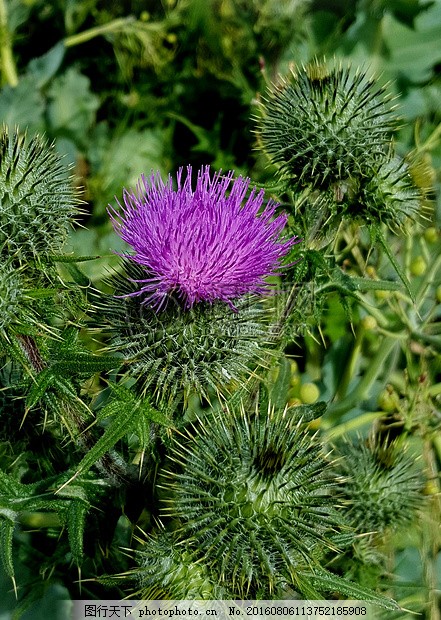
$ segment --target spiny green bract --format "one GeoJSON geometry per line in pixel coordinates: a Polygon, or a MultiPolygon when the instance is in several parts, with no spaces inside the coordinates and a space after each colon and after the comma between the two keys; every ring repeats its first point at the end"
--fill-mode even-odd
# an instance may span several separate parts
{"type": "Polygon", "coordinates": [[[336,537],[346,529],[336,510],[338,478],[332,474],[328,461],[317,438],[309,433],[300,422],[294,420],[287,411],[276,413],[271,407],[265,416],[249,415],[241,408],[240,412],[221,411],[202,421],[194,431],[175,439],[173,448],[160,479],[162,514],[173,519],[175,534],[185,541],[235,597],[280,598],[286,586],[302,591],[301,571],[317,568],[326,550],[336,549],[336,537]]]}
{"type": "Polygon", "coordinates": [[[407,218],[414,219],[421,207],[421,195],[419,191],[414,185],[407,165],[400,157],[394,157],[385,163],[379,165],[373,170],[370,178],[364,177],[347,185],[347,191],[341,193],[340,202],[334,200],[333,210],[336,214],[344,214],[354,219],[361,218],[367,223],[385,223],[393,230],[397,230],[403,225],[407,218]]]}
{"type": "Polygon", "coordinates": [[[231,387],[251,374],[252,369],[259,365],[266,366],[270,352],[268,345],[268,312],[261,307],[259,300],[248,296],[234,301],[237,312],[224,302],[200,303],[187,310],[179,303],[170,303],[164,311],[157,313],[142,303],[142,297],[122,297],[136,289],[136,281],[145,277],[141,267],[124,260],[124,273],[111,277],[109,281],[115,292],[114,296],[100,297],[96,304],[112,334],[111,350],[122,354],[126,362],[128,375],[135,378],[140,392],[144,394],[150,389],[155,393],[157,402],[166,403],[182,397],[186,398],[192,393],[207,397],[212,393],[227,393],[231,387]]]}
{"type": "Polygon", "coordinates": [[[30,140],[16,131],[12,134],[4,126],[0,135],[0,256],[14,254],[20,261],[38,258],[51,253],[56,253],[64,242],[70,224],[77,213],[79,201],[67,178],[66,169],[53,147],[37,135],[30,140]]]}
{"type": "Polygon", "coordinates": [[[274,86],[262,103],[262,114],[258,121],[258,138],[274,164],[278,165],[283,175],[294,188],[301,189],[305,187],[324,190],[334,184],[353,177],[371,175],[371,169],[388,158],[391,131],[396,127],[396,120],[392,107],[387,105],[384,89],[364,74],[341,66],[329,70],[318,61],[300,69],[293,70],[290,76],[274,86]]]}
{"type": "Polygon", "coordinates": [[[4,333],[9,328],[11,324],[16,322],[20,314],[23,307],[24,292],[22,283],[17,269],[12,266],[10,261],[4,261],[0,263],[0,333],[4,333]]]}
{"type": "Polygon", "coordinates": [[[424,477],[422,471],[416,467],[415,460],[408,455],[397,442],[382,446],[375,438],[357,444],[346,442],[339,447],[343,458],[338,460],[339,467],[338,471],[345,476],[346,480],[343,491],[348,507],[348,517],[358,533],[381,532],[390,527],[396,528],[413,519],[416,511],[421,505],[423,498],[424,477]]]}
{"type": "Polygon", "coordinates": [[[229,598],[224,589],[212,580],[207,567],[195,560],[194,552],[181,545],[174,534],[162,530],[147,539],[141,550],[137,552],[136,556],[139,566],[131,572],[140,586],[140,590],[135,595],[142,599],[155,599],[164,598],[176,600],[216,600],[229,598]]]}

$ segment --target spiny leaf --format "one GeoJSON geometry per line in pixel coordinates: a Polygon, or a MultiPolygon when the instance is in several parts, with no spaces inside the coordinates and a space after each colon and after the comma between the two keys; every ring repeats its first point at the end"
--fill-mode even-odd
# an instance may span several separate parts
{"type": "Polygon", "coordinates": [[[280,361],[279,366],[279,370],[277,378],[272,387],[269,394],[271,404],[278,410],[284,408],[288,399],[288,392],[290,387],[291,373],[291,368],[288,359],[284,356],[280,361]]]}
{"type": "Polygon", "coordinates": [[[373,280],[373,279],[351,276],[345,273],[340,269],[336,269],[331,273],[340,283],[350,291],[354,292],[359,291],[379,290],[392,291],[397,291],[402,289],[401,285],[395,281],[385,280],[373,280]]]}
{"type": "Polygon", "coordinates": [[[295,414],[296,418],[303,422],[308,423],[322,416],[326,413],[327,406],[325,402],[318,402],[310,405],[304,404],[300,405],[290,408],[290,413],[295,414]]]}
{"type": "Polygon", "coordinates": [[[313,587],[325,592],[337,592],[346,596],[354,600],[360,600],[374,604],[385,609],[393,611],[400,610],[400,606],[393,600],[379,594],[373,591],[327,571],[323,568],[312,571],[300,571],[301,576],[305,577],[313,587]]]}
{"type": "Polygon", "coordinates": [[[16,496],[16,497],[20,496],[23,485],[17,481],[11,476],[4,472],[0,468],[0,496],[3,495],[16,496]]]}
{"type": "Polygon", "coordinates": [[[410,284],[406,276],[406,275],[393,254],[389,245],[382,231],[378,225],[372,225],[371,235],[373,236],[373,240],[377,239],[380,243],[382,247],[390,261],[397,274],[403,283],[412,301],[416,301],[410,288],[410,284]]]}
{"type": "Polygon", "coordinates": [[[15,524],[13,520],[2,517],[0,519],[0,553],[4,569],[7,575],[12,579],[14,579],[13,550],[12,551],[13,540],[13,536],[15,524]]]}
{"type": "Polygon", "coordinates": [[[120,439],[135,429],[140,417],[145,416],[155,422],[167,426],[171,425],[169,420],[159,412],[154,410],[147,401],[142,402],[138,400],[138,404],[134,406],[130,403],[121,403],[121,409],[108,426],[104,433],[79,464],[77,471],[74,477],[89,470],[92,466],[110,450],[111,450],[120,439]]]}
{"type": "Polygon", "coordinates": [[[90,279],[80,270],[76,264],[72,263],[66,263],[66,269],[72,278],[75,283],[82,287],[90,287],[90,279]]]}
{"type": "Polygon", "coordinates": [[[73,558],[77,565],[81,564],[83,556],[83,544],[86,516],[90,507],[89,503],[81,500],[72,500],[69,504],[67,511],[67,529],[69,542],[73,558]]]}
{"type": "Polygon", "coordinates": [[[51,255],[48,259],[54,262],[67,263],[73,263],[89,261],[98,259],[103,257],[100,255],[81,256],[69,255],[51,255]]]}
{"type": "Polygon", "coordinates": [[[63,354],[62,358],[55,362],[52,367],[53,371],[56,372],[74,374],[78,373],[85,374],[98,372],[107,370],[111,370],[121,365],[121,358],[114,356],[98,356],[83,352],[77,353],[63,354]]]}
{"type": "Polygon", "coordinates": [[[25,405],[26,410],[29,410],[36,405],[38,401],[40,401],[43,396],[48,389],[50,387],[54,384],[56,379],[52,368],[47,368],[43,370],[35,377],[34,382],[26,398],[25,405]]]}

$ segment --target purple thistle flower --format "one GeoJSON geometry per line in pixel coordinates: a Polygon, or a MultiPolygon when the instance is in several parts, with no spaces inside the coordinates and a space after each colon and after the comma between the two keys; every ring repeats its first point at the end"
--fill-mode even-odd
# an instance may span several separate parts
{"type": "Polygon", "coordinates": [[[135,191],[123,190],[124,207],[118,202],[118,210],[110,206],[109,214],[117,234],[132,247],[136,254],[125,257],[145,267],[147,278],[135,281],[143,285],[131,296],[146,294],[143,303],[148,303],[158,311],[165,307],[170,294],[175,293],[189,309],[197,302],[221,300],[234,307],[231,300],[247,293],[263,293],[269,288],[264,278],[278,273],[280,262],[298,238],[280,240],[280,234],[288,220],[286,214],[274,217],[277,204],[270,199],[263,209],[264,191],[253,188],[246,199],[251,179],[240,177],[233,180],[233,172],[223,175],[219,172],[210,177],[210,166],[202,167],[197,176],[196,188],[192,190],[192,168],[188,165],[186,179],[182,179],[183,168],[177,172],[177,190],[173,189],[171,176],[165,184],[158,174],[154,174],[148,179],[142,176],[135,191]]]}

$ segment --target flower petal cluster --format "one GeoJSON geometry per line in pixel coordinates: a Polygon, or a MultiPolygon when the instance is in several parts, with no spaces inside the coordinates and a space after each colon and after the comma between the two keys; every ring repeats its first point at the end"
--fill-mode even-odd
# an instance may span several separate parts
{"type": "Polygon", "coordinates": [[[278,273],[282,259],[299,239],[281,239],[280,235],[287,221],[287,215],[276,215],[277,204],[270,199],[264,207],[264,191],[253,188],[249,193],[250,179],[241,177],[233,179],[233,172],[211,174],[209,166],[202,167],[197,175],[196,186],[192,188],[193,172],[190,165],[184,178],[182,167],[177,174],[177,187],[175,191],[170,175],[165,183],[157,173],[148,178],[142,176],[135,191],[125,190],[123,194],[124,205],[118,204],[119,209],[108,208],[116,233],[134,249],[134,254],[127,257],[145,269],[145,278],[138,281],[141,287],[130,295],[145,295],[144,301],[159,311],[165,307],[170,297],[174,295],[188,308],[199,302],[223,301],[232,305],[232,300],[248,293],[263,294],[268,288],[265,278],[278,273]]]}

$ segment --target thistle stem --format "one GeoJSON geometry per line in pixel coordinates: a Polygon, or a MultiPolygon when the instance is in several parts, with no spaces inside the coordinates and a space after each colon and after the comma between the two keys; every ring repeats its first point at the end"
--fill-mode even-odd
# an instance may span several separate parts
{"type": "Polygon", "coordinates": [[[336,397],[341,400],[346,396],[348,387],[351,380],[355,373],[358,360],[360,356],[362,344],[365,332],[364,328],[359,324],[356,335],[355,340],[348,362],[346,363],[342,378],[337,389],[336,397]]]}
{"type": "Polygon", "coordinates": [[[327,415],[328,420],[337,420],[357,404],[364,400],[370,389],[380,374],[388,357],[396,345],[397,341],[396,337],[385,337],[382,342],[379,349],[376,354],[363,377],[360,381],[355,389],[346,397],[342,401],[331,404],[328,410],[327,415]]]}
{"type": "Polygon", "coordinates": [[[65,47],[72,47],[86,42],[98,36],[99,36],[123,30],[127,25],[136,21],[134,15],[122,18],[116,19],[106,24],[94,27],[77,34],[68,37],[64,39],[64,43],[65,47]]]}
{"type": "Polygon", "coordinates": [[[18,77],[11,44],[12,38],[8,28],[8,15],[5,0],[0,0],[0,60],[2,77],[2,81],[13,87],[17,86],[18,82],[18,77]]]}

